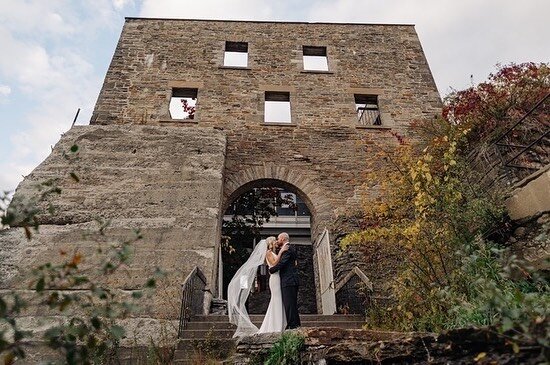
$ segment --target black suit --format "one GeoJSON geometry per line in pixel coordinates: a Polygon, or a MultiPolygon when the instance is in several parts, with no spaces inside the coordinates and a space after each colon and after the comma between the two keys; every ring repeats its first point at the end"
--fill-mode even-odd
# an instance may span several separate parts
{"type": "Polygon", "coordinates": [[[269,269],[270,273],[280,272],[280,276],[282,293],[282,298],[287,320],[287,329],[297,328],[301,325],[298,311],[297,298],[299,282],[297,269],[295,263],[297,256],[296,249],[290,244],[289,250],[283,253],[279,263],[269,269]]]}

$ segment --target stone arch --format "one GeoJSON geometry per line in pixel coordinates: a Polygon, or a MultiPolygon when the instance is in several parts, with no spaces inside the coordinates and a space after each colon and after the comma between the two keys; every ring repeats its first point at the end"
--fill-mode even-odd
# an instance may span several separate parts
{"type": "Polygon", "coordinates": [[[316,225],[322,222],[327,222],[332,213],[332,209],[330,201],[326,197],[326,193],[301,171],[273,164],[264,164],[264,165],[251,167],[226,176],[223,193],[223,211],[225,211],[232,201],[244,192],[252,188],[273,185],[273,181],[279,185],[297,193],[306,203],[312,215],[315,219],[316,225]]]}
{"type": "MultiPolygon", "coordinates": [[[[321,188],[310,178],[305,175],[302,171],[269,163],[259,166],[255,166],[232,173],[226,175],[224,182],[222,212],[225,212],[232,202],[243,193],[253,188],[262,187],[276,186],[284,188],[298,195],[306,203],[311,214],[311,236],[313,244],[328,225],[333,215],[333,205],[327,197],[328,193],[321,188]]],[[[317,308],[319,314],[322,308],[315,245],[312,246],[313,254],[312,258],[313,263],[317,308]]],[[[220,276],[217,277],[219,290],[221,292],[221,285],[220,276]]],[[[218,265],[221,265],[221,256],[218,256],[218,265]]]]}

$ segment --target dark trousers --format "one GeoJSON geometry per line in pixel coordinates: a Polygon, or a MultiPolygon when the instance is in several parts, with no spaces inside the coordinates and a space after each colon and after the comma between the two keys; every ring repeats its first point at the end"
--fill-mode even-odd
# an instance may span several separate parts
{"type": "Polygon", "coordinates": [[[286,316],[287,322],[287,329],[292,329],[301,326],[298,310],[297,300],[298,290],[298,286],[287,286],[282,288],[282,298],[286,316]]]}

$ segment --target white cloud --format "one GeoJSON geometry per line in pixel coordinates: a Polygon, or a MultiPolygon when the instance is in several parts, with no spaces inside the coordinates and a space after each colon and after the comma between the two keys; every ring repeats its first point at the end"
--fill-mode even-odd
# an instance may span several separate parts
{"type": "Polygon", "coordinates": [[[547,18],[550,8],[550,2],[546,0],[515,1],[511,0],[472,0],[452,1],[430,0],[386,0],[382,1],[370,0],[326,0],[317,3],[309,12],[309,19],[313,21],[329,21],[375,23],[406,23],[415,25],[440,92],[446,94],[450,87],[459,88],[467,87],[472,73],[476,82],[484,80],[496,63],[523,62],[527,61],[546,62],[550,59],[550,49],[547,38],[550,33],[550,23],[547,18]]]}
{"type": "Polygon", "coordinates": [[[131,0],[113,0],[113,4],[116,9],[120,10],[124,8],[126,6],[133,3],[135,1],[131,0]]]}
{"type": "Polygon", "coordinates": [[[195,1],[185,0],[144,0],[142,6],[140,15],[144,17],[186,18],[187,19],[217,19],[240,20],[264,20],[269,19],[273,14],[273,6],[271,1],[261,0],[236,0],[232,1],[208,0],[195,1]]]}
{"type": "Polygon", "coordinates": [[[19,33],[34,33],[36,37],[45,34],[63,34],[73,32],[74,26],[65,21],[61,14],[63,8],[66,2],[57,0],[51,1],[21,0],[2,0],[0,3],[0,23],[4,26],[13,30],[19,33]]]}
{"type": "Polygon", "coordinates": [[[8,96],[11,92],[12,91],[10,87],[7,85],[1,85],[0,83],[0,97],[3,96],[8,96]]]}
{"type": "MultiPolygon", "coordinates": [[[[109,0],[99,0],[96,5],[97,9],[102,15],[81,22],[88,25],[95,18],[94,26],[72,27],[50,27],[51,33],[38,35],[19,30],[27,23],[17,25],[17,21],[0,22],[0,42],[2,49],[0,56],[0,77],[21,91],[18,106],[25,105],[22,119],[20,109],[17,119],[8,119],[7,129],[11,131],[11,135],[2,137],[3,157],[0,161],[0,189],[13,190],[19,181],[51,153],[50,147],[58,141],[61,133],[69,129],[77,108],[82,108],[78,123],[88,121],[103,78],[87,59],[85,46],[91,32],[112,16],[112,5],[109,0]],[[60,36],[65,37],[58,46],[57,41],[60,36]]],[[[53,1],[49,12],[44,10],[44,15],[54,24],[55,18],[59,23],[64,18],[72,18],[73,22],[79,21],[74,9],[67,6],[66,1],[53,1]],[[56,9],[57,4],[65,5],[56,9]],[[58,15],[53,9],[61,11],[58,15]]],[[[21,6],[14,14],[15,20],[22,19],[22,14],[27,8],[21,6]]],[[[23,2],[26,5],[32,4],[40,7],[43,1],[23,2]]],[[[0,14],[5,4],[0,5],[0,14]]],[[[85,1],[78,5],[85,6],[85,1]]]]}
{"type": "Polygon", "coordinates": [[[550,51],[547,39],[550,29],[547,16],[550,12],[550,2],[546,0],[531,0],[520,2],[512,0],[458,0],[309,0],[300,2],[257,0],[145,0],[141,2],[134,0],[0,0],[0,97],[26,96],[28,108],[22,118],[8,122],[17,125],[10,137],[1,136],[0,146],[10,144],[10,151],[0,162],[0,189],[13,187],[50,153],[50,148],[59,138],[60,133],[69,128],[77,107],[84,108],[78,120],[87,122],[104,76],[103,70],[97,71],[88,59],[94,55],[94,47],[103,47],[95,36],[101,34],[101,40],[118,35],[122,22],[119,10],[141,4],[140,16],[149,17],[254,20],[289,19],[311,21],[383,23],[414,23],[440,91],[445,94],[450,86],[461,88],[469,84],[469,75],[473,73],[476,83],[485,78],[497,62],[550,61],[550,51]],[[18,92],[10,94],[12,89],[18,92]]]}

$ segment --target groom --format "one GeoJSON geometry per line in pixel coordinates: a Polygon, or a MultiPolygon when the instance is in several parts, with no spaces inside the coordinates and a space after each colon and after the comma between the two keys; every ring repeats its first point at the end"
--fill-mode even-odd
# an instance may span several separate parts
{"type": "MultiPolygon", "coordinates": [[[[299,327],[301,326],[298,310],[297,299],[299,282],[297,269],[295,264],[297,256],[295,248],[291,245],[288,251],[284,252],[282,257],[279,262],[279,263],[269,269],[270,273],[274,273],[280,271],[281,286],[282,292],[282,298],[287,320],[287,329],[291,329],[299,327]]],[[[278,235],[278,242],[280,248],[286,243],[289,243],[289,235],[285,232],[278,235]]]]}

